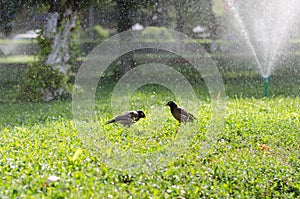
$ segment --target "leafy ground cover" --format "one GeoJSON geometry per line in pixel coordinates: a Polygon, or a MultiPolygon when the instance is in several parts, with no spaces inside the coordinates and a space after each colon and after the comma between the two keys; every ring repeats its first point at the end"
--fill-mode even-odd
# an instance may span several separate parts
{"type": "Polygon", "coordinates": [[[7,66],[1,68],[0,98],[0,198],[7,198],[205,198],[300,198],[300,133],[299,111],[300,105],[299,92],[298,61],[290,59],[289,62],[276,69],[270,78],[270,98],[264,98],[263,83],[252,64],[220,59],[215,59],[223,78],[228,99],[222,124],[217,127],[213,142],[203,154],[203,144],[211,138],[212,116],[212,107],[205,84],[196,73],[191,70],[188,65],[181,67],[175,64],[172,66],[186,76],[195,88],[200,101],[200,106],[185,107],[198,118],[197,122],[179,127],[164,104],[169,100],[176,100],[175,95],[163,87],[156,85],[144,86],[135,92],[130,101],[130,109],[143,109],[148,117],[129,128],[118,125],[104,125],[105,121],[114,117],[110,99],[114,84],[104,81],[97,93],[96,113],[97,117],[95,132],[95,139],[105,136],[113,146],[118,146],[121,152],[131,150],[132,154],[149,154],[170,145],[179,138],[181,145],[174,149],[179,155],[172,157],[164,166],[133,173],[120,168],[130,161],[130,157],[119,158],[114,164],[108,164],[104,155],[110,151],[110,147],[102,149],[103,154],[95,153],[93,143],[86,142],[73,119],[71,100],[42,103],[12,102],[11,97],[15,93],[14,85],[20,82],[24,68],[7,66]],[[190,136],[188,140],[184,140],[185,134],[190,136]]]}
{"type": "Polygon", "coordinates": [[[144,171],[132,173],[108,166],[100,155],[92,152],[87,144],[81,138],[72,118],[71,100],[46,103],[0,103],[1,112],[0,123],[1,134],[0,153],[0,198],[151,198],[271,198],[275,197],[288,198],[295,198],[300,197],[300,137],[299,133],[300,125],[299,117],[300,99],[296,97],[279,97],[255,99],[251,98],[230,98],[227,104],[223,125],[218,128],[217,138],[206,155],[200,155],[201,143],[205,142],[210,135],[209,130],[211,123],[211,106],[209,100],[201,99],[200,106],[190,110],[198,119],[197,123],[186,125],[176,133],[177,124],[164,104],[168,100],[173,98],[172,94],[161,87],[152,86],[138,90],[131,99],[131,108],[140,108],[146,111],[147,118],[138,122],[129,129],[118,125],[111,125],[103,126],[104,122],[113,116],[110,106],[109,95],[98,99],[97,103],[98,127],[98,135],[106,135],[112,144],[118,144],[122,150],[127,150],[129,146],[133,147],[136,153],[146,153],[168,144],[180,134],[194,133],[192,139],[186,143],[186,150],[167,165],[152,171],[144,171]]]}

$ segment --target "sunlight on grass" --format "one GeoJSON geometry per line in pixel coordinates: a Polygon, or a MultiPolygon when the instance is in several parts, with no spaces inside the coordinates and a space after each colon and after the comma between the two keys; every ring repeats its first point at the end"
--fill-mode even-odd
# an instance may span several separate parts
{"type": "MultiPolygon", "coordinates": [[[[248,197],[262,198],[267,195],[285,198],[297,198],[299,194],[299,146],[300,138],[299,133],[300,125],[299,118],[300,98],[244,99],[230,99],[226,111],[224,126],[220,129],[215,143],[206,156],[199,156],[201,145],[207,139],[210,122],[211,108],[208,102],[202,102],[196,114],[198,119],[196,123],[185,125],[176,133],[178,124],[169,111],[160,101],[166,101],[158,96],[149,99],[154,103],[152,108],[147,104],[143,107],[148,117],[139,121],[130,128],[118,124],[104,125],[104,122],[113,117],[110,111],[104,112],[104,109],[100,109],[96,126],[89,126],[85,129],[94,131],[89,143],[83,141],[78,129],[71,118],[71,101],[48,103],[33,103],[13,104],[9,106],[1,105],[2,114],[0,126],[2,138],[0,166],[2,173],[0,184],[5,184],[6,189],[0,189],[0,195],[30,196],[43,197],[57,195],[70,198],[84,196],[95,197],[100,194],[116,197],[125,197],[144,198],[148,196],[161,196],[176,197],[180,191],[184,190],[183,197],[188,198],[196,198],[210,196],[217,198],[226,198],[227,193],[248,197]],[[183,136],[191,133],[193,136],[190,142],[182,140],[180,148],[185,150],[178,156],[174,156],[167,165],[157,168],[152,172],[144,170],[131,175],[125,170],[118,169],[140,163],[140,161],[132,162],[136,158],[134,154],[147,154],[161,150],[175,141],[177,136],[183,136]],[[91,148],[96,139],[108,139],[110,143],[106,148],[100,148],[103,154],[94,153],[91,148]],[[60,180],[51,184],[47,184],[48,176],[57,176],[60,180]],[[123,152],[123,156],[115,156],[116,149],[123,152]],[[192,132],[194,124],[197,132],[192,132]],[[130,151],[131,156],[125,154],[130,151]],[[285,189],[278,189],[279,185],[285,189]],[[27,186],[31,189],[22,189],[27,186]]],[[[144,105],[144,101],[154,94],[137,92],[139,99],[134,101],[134,107],[140,107],[144,105]]],[[[101,100],[98,102],[109,109],[110,105],[101,100]]],[[[157,163],[163,163],[162,159],[157,159],[157,163]]],[[[166,151],[161,152],[168,158],[166,151]]]]}
{"type": "Polygon", "coordinates": [[[0,64],[12,64],[23,63],[27,63],[35,61],[38,58],[32,55],[17,55],[15,56],[8,56],[0,57],[0,64]]]}
{"type": "Polygon", "coordinates": [[[0,45],[15,44],[34,44],[38,42],[36,40],[32,40],[18,39],[20,40],[14,39],[16,40],[10,39],[0,39],[0,45]]]}
{"type": "MultiPolygon", "coordinates": [[[[216,125],[212,119],[213,106],[204,91],[198,91],[199,105],[181,102],[174,94],[163,86],[153,85],[142,86],[130,95],[129,110],[142,109],[147,117],[140,120],[129,128],[116,124],[103,125],[115,115],[110,93],[113,85],[109,84],[100,88],[96,96],[95,121],[78,123],[72,116],[72,100],[43,103],[0,103],[0,132],[2,141],[0,145],[0,195],[5,195],[11,198],[25,197],[46,198],[50,197],[73,198],[98,198],[99,194],[107,198],[146,198],[175,198],[179,196],[186,198],[225,198],[237,196],[244,198],[296,198],[300,196],[300,164],[299,157],[300,101],[299,97],[245,98],[229,98],[221,125],[216,125]],[[195,116],[197,121],[179,126],[166,105],[168,100],[174,100],[195,116]],[[48,183],[49,176],[56,176],[59,180],[48,183]],[[215,126],[216,133],[209,131],[215,126]]],[[[252,87],[253,92],[258,92],[252,87]]]]}

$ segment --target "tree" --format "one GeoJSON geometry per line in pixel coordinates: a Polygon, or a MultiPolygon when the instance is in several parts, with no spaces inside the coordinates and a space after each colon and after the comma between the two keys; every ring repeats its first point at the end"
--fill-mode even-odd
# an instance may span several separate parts
{"type": "MultiPolygon", "coordinates": [[[[129,30],[133,25],[133,16],[135,11],[136,5],[136,4],[135,0],[116,0],[117,4],[118,19],[117,24],[117,29],[118,33],[120,33],[129,30]]],[[[120,71],[119,69],[120,74],[117,74],[117,76],[123,75],[124,74],[132,68],[134,67],[134,63],[133,58],[131,54],[128,54],[121,57],[120,71]]],[[[128,38],[124,38],[124,40],[122,41],[127,41],[128,38]]],[[[124,44],[123,42],[121,43],[124,44]]]]}
{"type": "MultiPolygon", "coordinates": [[[[68,74],[71,67],[70,62],[71,57],[70,54],[70,43],[71,37],[77,25],[77,15],[79,8],[79,1],[67,1],[63,6],[61,0],[57,0],[55,1],[51,1],[49,11],[47,23],[45,29],[45,36],[51,43],[51,51],[45,60],[45,64],[51,66],[54,70],[58,70],[60,74],[62,74],[66,77],[68,77],[68,74]],[[64,8],[61,10],[59,9],[64,8]]],[[[44,89],[45,96],[44,100],[48,101],[53,99],[57,96],[67,93],[65,82],[61,82],[63,83],[60,88],[53,89],[49,88],[44,89]]]]}
{"type": "Polygon", "coordinates": [[[217,50],[217,46],[216,41],[220,33],[219,27],[220,15],[222,15],[224,11],[221,7],[221,10],[217,10],[216,2],[217,2],[224,6],[224,2],[221,0],[215,1],[217,0],[210,0],[209,2],[209,6],[210,10],[209,29],[211,37],[212,43],[211,41],[211,45],[210,49],[212,53],[213,52],[217,50]]]}
{"type": "Polygon", "coordinates": [[[76,29],[78,22],[78,10],[88,4],[84,1],[74,0],[56,0],[52,1],[36,1],[35,4],[45,4],[49,6],[48,13],[47,22],[44,29],[39,35],[38,42],[40,47],[39,58],[27,71],[24,83],[21,86],[21,93],[22,97],[28,100],[39,101],[47,101],[52,100],[63,95],[68,94],[68,83],[70,75],[70,71],[72,62],[72,58],[70,50],[72,35],[76,29]]]}
{"type": "Polygon", "coordinates": [[[21,6],[21,2],[18,0],[2,0],[0,3],[0,13],[1,17],[0,24],[1,31],[0,32],[3,32],[5,36],[9,36],[10,33],[12,29],[11,21],[14,19],[18,11],[21,6]]]}
{"type": "Polygon", "coordinates": [[[185,11],[186,10],[181,8],[185,8],[183,4],[182,6],[182,1],[176,0],[175,0],[175,4],[173,5],[175,5],[176,15],[176,22],[177,20],[176,26],[176,30],[180,32],[183,32],[184,30],[184,21],[185,23],[183,16],[185,12],[185,11]]]}
{"type": "Polygon", "coordinates": [[[164,1],[159,0],[155,0],[151,3],[153,3],[153,11],[150,25],[152,26],[156,26],[159,27],[165,25],[164,20],[164,14],[165,8],[164,1]]]}

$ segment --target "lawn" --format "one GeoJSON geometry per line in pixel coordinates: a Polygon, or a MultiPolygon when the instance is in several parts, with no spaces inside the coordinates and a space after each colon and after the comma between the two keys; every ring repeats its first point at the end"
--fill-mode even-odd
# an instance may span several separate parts
{"type": "MultiPolygon", "coordinates": [[[[276,71],[270,79],[270,98],[264,98],[262,80],[254,70],[244,67],[232,66],[235,62],[224,64],[219,61],[228,99],[226,104],[224,116],[216,126],[212,118],[213,107],[203,85],[197,85],[196,76],[190,77],[200,102],[198,107],[191,106],[185,107],[198,118],[196,122],[179,126],[164,103],[176,97],[172,93],[163,87],[156,85],[150,85],[139,88],[130,99],[130,109],[143,109],[147,117],[128,128],[116,124],[104,125],[105,122],[114,116],[110,100],[113,85],[104,81],[96,96],[96,121],[82,127],[72,119],[72,100],[56,101],[45,103],[10,103],[7,96],[0,104],[1,155],[0,162],[0,198],[7,198],[276,198],[300,198],[300,120],[299,79],[293,68],[276,71]],[[158,165],[140,165],[141,169],[129,170],[143,162],[145,156],[158,165]],[[156,159],[156,152],[162,155],[156,159]],[[90,140],[89,135],[95,136],[90,140]],[[210,140],[209,146],[205,145],[210,140]],[[171,149],[172,153],[165,149],[171,149]]],[[[2,91],[7,91],[9,87],[2,86],[2,91]]]]}
{"type": "MultiPolygon", "coordinates": [[[[229,99],[223,126],[218,133],[218,138],[205,156],[200,155],[199,148],[209,135],[210,115],[211,108],[208,102],[202,101],[200,108],[191,111],[200,119],[197,126],[184,127],[184,131],[178,130],[182,134],[189,134],[188,130],[198,130],[190,141],[186,144],[186,150],[166,166],[153,170],[131,173],[119,169],[125,162],[120,159],[120,167],[116,164],[111,163],[107,166],[101,154],[93,153],[88,144],[83,144],[71,116],[71,105],[70,101],[41,104],[16,104],[8,106],[1,104],[1,132],[2,136],[1,149],[1,161],[0,196],[11,198],[25,197],[78,198],[125,198],[146,198],[151,196],[155,198],[172,198],[181,196],[186,198],[213,197],[253,197],[258,198],[269,197],[295,198],[300,196],[300,175],[299,146],[300,140],[299,131],[300,125],[299,118],[300,98],[275,98],[271,99],[229,99]],[[46,181],[52,175],[57,176],[61,179],[53,183],[46,181]]],[[[175,132],[177,126],[168,109],[161,104],[164,100],[157,92],[156,99],[150,97],[154,94],[137,93],[140,98],[135,106],[141,107],[145,110],[151,110],[150,103],[156,104],[156,110],[146,111],[147,119],[139,122],[129,129],[118,125],[103,126],[104,122],[113,116],[109,113],[99,116],[100,127],[97,133],[106,135],[113,145],[121,146],[124,151],[130,145],[133,149],[132,153],[149,153],[149,149],[156,151],[161,145],[165,145],[177,136],[175,132]],[[146,99],[151,99],[147,105],[143,104],[146,99]]]]}
{"type": "Polygon", "coordinates": [[[21,63],[26,63],[31,62],[35,60],[35,57],[34,56],[22,55],[15,55],[17,56],[13,56],[1,57],[0,60],[0,64],[7,64],[14,63],[12,64],[21,63]]]}

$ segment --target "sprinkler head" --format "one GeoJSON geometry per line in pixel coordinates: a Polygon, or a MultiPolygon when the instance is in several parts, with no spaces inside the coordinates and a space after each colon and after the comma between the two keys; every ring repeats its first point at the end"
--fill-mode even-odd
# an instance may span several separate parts
{"type": "Polygon", "coordinates": [[[264,77],[264,83],[265,93],[265,97],[268,97],[269,95],[269,86],[268,77],[264,77]]]}

